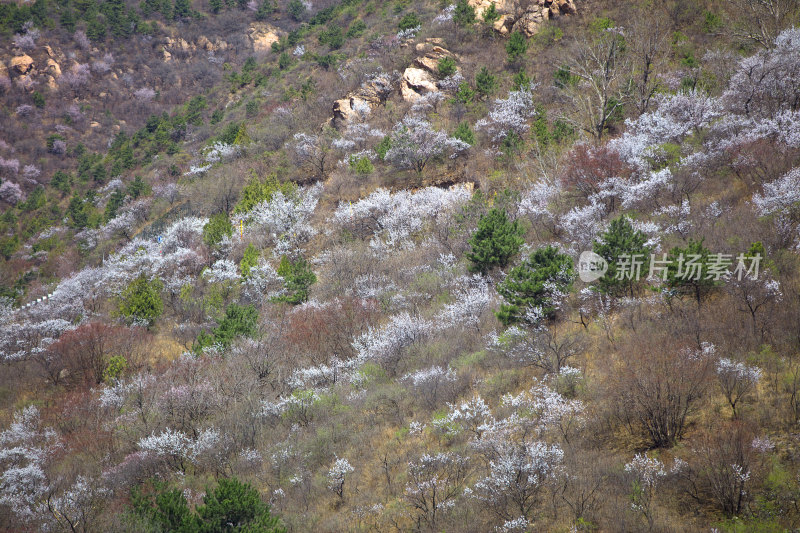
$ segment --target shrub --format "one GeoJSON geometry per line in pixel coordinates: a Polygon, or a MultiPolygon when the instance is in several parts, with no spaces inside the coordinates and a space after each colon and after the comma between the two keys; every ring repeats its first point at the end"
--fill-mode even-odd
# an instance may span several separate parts
{"type": "Polygon", "coordinates": [[[506,267],[510,258],[517,254],[524,241],[522,237],[523,231],[519,226],[518,221],[509,221],[505,211],[497,208],[492,208],[486,215],[482,216],[478,223],[477,231],[473,234],[469,241],[472,250],[465,255],[471,263],[469,271],[485,274],[496,266],[506,267]]]}
{"type": "Polygon", "coordinates": [[[259,256],[259,252],[257,248],[253,244],[249,244],[245,250],[243,256],[242,260],[240,262],[240,270],[243,278],[247,278],[250,272],[251,268],[255,267],[257,264],[259,256]]]}
{"type": "Polygon", "coordinates": [[[374,167],[372,163],[369,158],[365,156],[359,157],[351,156],[349,162],[350,168],[358,174],[365,175],[372,173],[374,171],[374,167]]]}
{"type": "Polygon", "coordinates": [[[344,42],[344,35],[341,27],[334,24],[319,33],[319,43],[326,45],[332,50],[340,49],[344,42]]]}
{"type": "Polygon", "coordinates": [[[346,34],[346,38],[353,38],[361,36],[363,34],[367,27],[366,23],[360,19],[353,22],[349,28],[346,34]]]}
{"type": "Polygon", "coordinates": [[[264,202],[269,202],[277,191],[286,196],[294,195],[297,186],[292,182],[279,182],[274,174],[261,180],[254,175],[243,189],[241,194],[241,198],[234,208],[233,214],[247,213],[258,204],[264,202]]]}
{"type": "Polygon", "coordinates": [[[496,21],[500,19],[500,14],[497,10],[494,2],[492,2],[489,7],[484,10],[482,17],[484,22],[489,25],[493,25],[496,21]]]}
{"type": "Polygon", "coordinates": [[[157,279],[149,280],[142,274],[128,285],[128,287],[124,289],[119,298],[119,312],[121,316],[129,320],[146,323],[148,327],[163,313],[163,302],[160,293],[163,287],[162,283],[157,279]]]}
{"type": "Polygon", "coordinates": [[[38,91],[34,91],[32,94],[32,99],[33,103],[37,108],[42,109],[45,107],[45,99],[43,95],[38,91]]]}
{"type": "Polygon", "coordinates": [[[106,383],[112,383],[121,378],[128,365],[128,363],[125,357],[121,355],[117,355],[109,358],[107,366],[103,373],[103,378],[106,383]]]}

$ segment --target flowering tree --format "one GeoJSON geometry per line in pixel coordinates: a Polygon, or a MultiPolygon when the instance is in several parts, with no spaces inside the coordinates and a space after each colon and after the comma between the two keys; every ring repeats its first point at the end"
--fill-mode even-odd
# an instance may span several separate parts
{"type": "Polygon", "coordinates": [[[430,161],[449,155],[451,158],[468,149],[470,145],[441,131],[434,130],[432,126],[427,120],[414,116],[408,116],[394,127],[391,137],[391,148],[386,152],[385,160],[392,163],[401,168],[411,168],[420,174],[430,161]]]}
{"type": "Polygon", "coordinates": [[[408,480],[405,492],[406,499],[414,510],[418,529],[424,524],[431,530],[436,530],[442,519],[442,515],[449,509],[455,506],[456,500],[462,493],[464,483],[469,472],[469,458],[450,452],[441,452],[434,454],[425,454],[417,460],[408,463],[408,480]]]}
{"type": "Polygon", "coordinates": [[[345,481],[347,476],[354,471],[354,469],[347,459],[337,459],[328,471],[328,488],[332,491],[341,499],[343,499],[345,481]]]}
{"type": "Polygon", "coordinates": [[[563,459],[563,451],[557,446],[539,442],[527,444],[507,443],[500,448],[489,464],[489,474],[475,484],[475,495],[488,505],[491,510],[504,520],[512,520],[519,517],[529,519],[533,517],[533,512],[544,486],[558,476],[561,472],[561,463],[563,459]]]}
{"type": "Polygon", "coordinates": [[[510,134],[521,136],[529,130],[530,126],[528,122],[536,113],[533,96],[536,85],[528,85],[516,91],[511,91],[506,99],[496,99],[487,117],[476,122],[476,129],[486,131],[490,136],[494,144],[498,145],[510,134]]]}
{"type": "Polygon", "coordinates": [[[658,486],[667,473],[662,462],[655,458],[651,458],[644,454],[636,454],[632,460],[624,466],[624,470],[632,477],[631,486],[632,491],[631,498],[631,506],[633,510],[638,512],[647,520],[649,528],[652,529],[654,521],[654,501],[658,486]]]}
{"type": "Polygon", "coordinates": [[[750,366],[740,362],[735,362],[727,358],[720,358],[716,365],[716,372],[719,384],[726,398],[732,409],[734,418],[738,417],[736,406],[739,401],[756,387],[761,377],[762,372],[758,367],[750,366]]]}

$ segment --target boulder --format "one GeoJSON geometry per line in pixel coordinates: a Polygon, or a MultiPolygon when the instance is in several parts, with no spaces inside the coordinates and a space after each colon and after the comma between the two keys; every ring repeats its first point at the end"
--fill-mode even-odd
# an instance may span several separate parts
{"type": "Polygon", "coordinates": [[[53,76],[48,76],[47,79],[47,85],[49,89],[53,91],[58,89],[58,86],[53,76]]]}
{"type": "Polygon", "coordinates": [[[273,43],[280,41],[281,37],[285,32],[270,24],[264,23],[255,23],[248,29],[248,35],[252,41],[254,53],[266,53],[271,51],[273,43]]]}
{"type": "Polygon", "coordinates": [[[420,68],[410,67],[403,72],[401,84],[401,94],[405,101],[414,101],[422,95],[431,92],[438,92],[435,80],[429,72],[420,68]]]}
{"type": "Polygon", "coordinates": [[[34,62],[32,58],[26,54],[12,58],[10,65],[12,69],[21,74],[25,74],[31,70],[34,66],[34,62]]]}
{"type": "Polygon", "coordinates": [[[164,62],[168,62],[172,60],[172,54],[168,51],[165,48],[163,51],[163,60],[164,62]]]}

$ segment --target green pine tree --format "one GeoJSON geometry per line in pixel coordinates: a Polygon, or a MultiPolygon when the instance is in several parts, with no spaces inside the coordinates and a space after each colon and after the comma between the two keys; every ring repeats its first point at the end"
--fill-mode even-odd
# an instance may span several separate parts
{"type": "Polygon", "coordinates": [[[533,311],[534,315],[542,318],[551,319],[555,317],[557,299],[560,294],[568,293],[571,289],[575,274],[573,262],[570,256],[560,253],[556,247],[546,246],[536,250],[520,265],[513,268],[505,279],[498,286],[498,291],[508,303],[502,305],[496,315],[503,324],[508,325],[526,320],[527,311],[533,311]]]}
{"type": "Polygon", "coordinates": [[[525,54],[528,48],[528,41],[522,33],[518,32],[514,32],[510,36],[507,42],[506,47],[509,62],[514,62],[516,61],[525,54]]]}
{"type": "Polygon", "coordinates": [[[486,215],[482,216],[478,223],[477,231],[473,234],[469,241],[472,250],[465,255],[472,262],[469,268],[470,272],[478,272],[485,274],[496,266],[505,267],[511,258],[517,254],[524,241],[522,237],[524,231],[519,226],[518,221],[509,221],[506,211],[493,207],[486,215]]]}
{"type": "Polygon", "coordinates": [[[646,245],[647,237],[643,232],[634,229],[630,219],[623,215],[612,221],[608,229],[599,240],[594,240],[593,251],[605,259],[608,264],[608,270],[597,282],[596,286],[599,291],[615,296],[634,296],[636,288],[649,273],[650,248],[646,245]],[[626,266],[626,261],[633,265],[634,261],[641,261],[638,271],[638,280],[636,268],[626,266]]]}

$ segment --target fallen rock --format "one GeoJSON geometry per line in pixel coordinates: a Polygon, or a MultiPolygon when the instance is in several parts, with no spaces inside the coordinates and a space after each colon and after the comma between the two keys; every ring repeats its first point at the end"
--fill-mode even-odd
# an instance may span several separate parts
{"type": "Polygon", "coordinates": [[[281,37],[285,32],[276,27],[266,23],[255,23],[248,29],[248,34],[253,44],[253,50],[257,53],[266,53],[271,51],[273,43],[280,41],[281,37]]]}
{"type": "Polygon", "coordinates": [[[34,62],[32,58],[26,54],[14,57],[11,61],[10,65],[12,69],[16,71],[20,74],[25,74],[29,71],[34,67],[34,62]]]}

